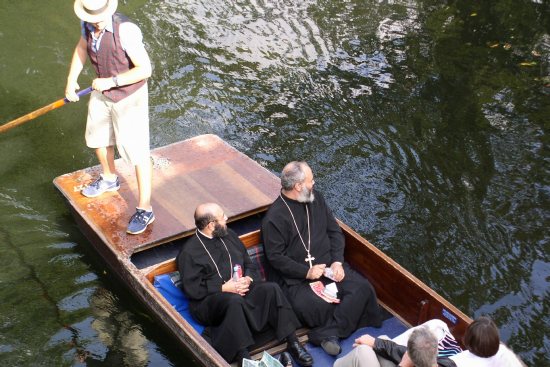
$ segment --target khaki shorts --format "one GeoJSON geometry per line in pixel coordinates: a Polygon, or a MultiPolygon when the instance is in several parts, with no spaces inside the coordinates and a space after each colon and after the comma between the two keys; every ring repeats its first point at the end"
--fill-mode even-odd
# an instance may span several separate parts
{"type": "Polygon", "coordinates": [[[150,158],[148,92],[146,84],[132,94],[116,103],[104,96],[101,92],[93,91],[90,98],[85,136],[87,146],[91,148],[101,148],[116,145],[120,156],[129,164],[136,165],[148,162],[150,158]]]}

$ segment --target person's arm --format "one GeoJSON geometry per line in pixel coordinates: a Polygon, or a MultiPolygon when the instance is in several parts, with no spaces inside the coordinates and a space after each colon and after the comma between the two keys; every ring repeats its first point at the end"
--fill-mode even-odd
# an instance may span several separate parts
{"type": "MultiPolygon", "coordinates": [[[[182,252],[178,256],[177,260],[182,282],[182,286],[183,290],[188,297],[193,300],[200,300],[211,294],[222,292],[222,287],[223,283],[217,273],[213,273],[208,277],[206,274],[205,265],[195,261],[198,257],[197,254],[193,250],[192,242],[184,244],[182,252]]],[[[194,241],[191,239],[187,241],[194,241]]]]}
{"type": "Polygon", "coordinates": [[[80,99],[76,93],[80,88],[77,82],[78,77],[82,70],[86,60],[87,56],[87,45],[86,40],[81,36],[74,50],[68,76],[65,91],[65,95],[68,100],[72,102],[78,101],[80,99]]]}
{"type": "Polygon", "coordinates": [[[345,273],[343,265],[344,259],[345,239],[339,226],[332,212],[321,193],[316,192],[316,196],[323,211],[325,216],[325,220],[327,228],[327,236],[330,242],[330,252],[331,260],[330,267],[333,273],[333,277],[336,282],[342,281],[345,277],[345,273]]]}
{"type": "Polygon", "coordinates": [[[235,233],[230,229],[229,230],[233,238],[232,240],[238,247],[241,253],[243,260],[242,268],[243,272],[243,278],[240,280],[238,290],[239,288],[239,294],[243,295],[247,293],[250,287],[253,282],[261,280],[257,270],[257,267],[250,257],[245,246],[235,233]]]}
{"type": "Polygon", "coordinates": [[[406,351],[406,347],[397,344],[390,340],[375,338],[368,334],[365,334],[360,337],[356,339],[353,345],[355,347],[359,345],[366,345],[372,347],[375,353],[380,356],[390,360],[396,364],[400,363],[406,351]]]}
{"type": "Polygon", "coordinates": [[[358,338],[356,338],[354,342],[353,347],[355,347],[359,345],[366,345],[372,347],[370,348],[374,348],[375,340],[375,338],[368,334],[364,334],[358,338]]]}
{"type": "Polygon", "coordinates": [[[373,348],[376,354],[393,362],[397,364],[401,363],[401,361],[407,349],[406,347],[399,345],[390,340],[382,339],[377,337],[374,342],[373,348]]]}
{"type": "Polygon", "coordinates": [[[277,271],[285,278],[290,279],[292,278],[301,281],[306,278],[310,267],[304,262],[300,264],[285,254],[288,240],[283,234],[274,221],[266,217],[262,223],[262,236],[266,257],[271,267],[277,271]]]}
{"type": "Polygon", "coordinates": [[[238,264],[241,265],[243,277],[236,281],[232,279],[233,277],[222,285],[222,292],[226,292],[235,293],[244,296],[248,293],[250,286],[253,281],[253,277],[257,277],[256,272],[256,267],[250,258],[244,245],[233,230],[228,229],[229,235],[227,241],[228,251],[233,254],[232,258],[234,259],[234,265],[238,264]]]}

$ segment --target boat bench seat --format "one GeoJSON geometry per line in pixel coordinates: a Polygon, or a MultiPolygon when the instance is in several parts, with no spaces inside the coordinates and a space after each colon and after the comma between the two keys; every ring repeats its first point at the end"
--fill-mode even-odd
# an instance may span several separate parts
{"type": "MultiPolygon", "coordinates": [[[[161,268],[152,279],[155,287],[189,324],[200,334],[204,331],[205,327],[196,321],[190,313],[188,305],[188,300],[180,287],[181,281],[176,262],[175,259],[161,268]]],[[[392,337],[397,336],[408,328],[400,321],[394,317],[385,321],[383,327],[379,329],[369,327],[359,329],[348,338],[342,341],[342,356],[353,348],[353,343],[356,338],[365,333],[377,336],[384,334],[392,337]]],[[[260,276],[265,280],[266,276],[267,268],[262,244],[259,244],[259,234],[255,232],[254,236],[247,236],[241,237],[253,262],[257,265],[260,276]]],[[[261,358],[261,350],[267,350],[269,354],[276,355],[286,348],[284,343],[279,343],[274,340],[252,349],[252,355],[261,358]]],[[[308,343],[307,348],[313,356],[315,360],[320,362],[320,365],[332,365],[334,362],[334,357],[330,356],[323,352],[322,348],[318,346],[314,346],[308,343]]],[[[296,332],[301,342],[307,342],[307,328],[301,328],[296,332]]]]}

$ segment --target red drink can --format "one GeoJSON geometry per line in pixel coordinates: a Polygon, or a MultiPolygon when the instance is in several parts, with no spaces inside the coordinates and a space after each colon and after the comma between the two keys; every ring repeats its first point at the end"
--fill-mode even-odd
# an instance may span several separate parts
{"type": "Polygon", "coordinates": [[[242,269],[241,265],[237,264],[233,266],[233,280],[235,281],[239,280],[242,276],[242,269]]]}

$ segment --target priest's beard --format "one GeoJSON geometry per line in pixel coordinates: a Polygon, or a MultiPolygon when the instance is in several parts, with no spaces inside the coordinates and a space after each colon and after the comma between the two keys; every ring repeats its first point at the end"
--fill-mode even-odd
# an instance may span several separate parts
{"type": "Polygon", "coordinates": [[[215,226],[214,230],[212,232],[213,237],[224,237],[228,234],[227,227],[227,226],[216,223],[215,226]]]}
{"type": "Polygon", "coordinates": [[[304,186],[302,190],[299,194],[296,200],[299,202],[304,203],[309,203],[313,202],[315,198],[314,196],[313,189],[311,190],[309,190],[304,186]]]}

